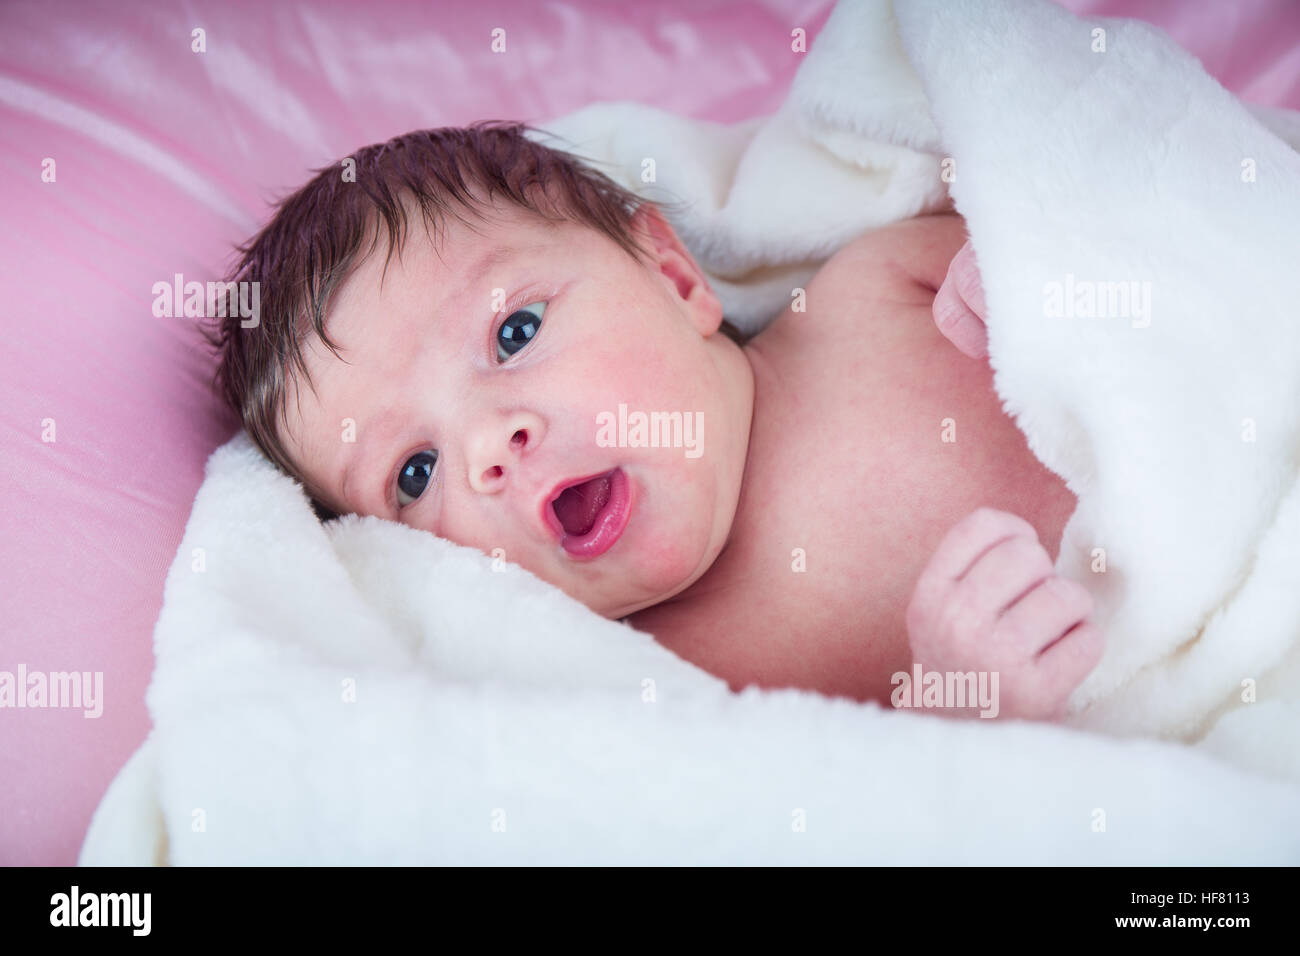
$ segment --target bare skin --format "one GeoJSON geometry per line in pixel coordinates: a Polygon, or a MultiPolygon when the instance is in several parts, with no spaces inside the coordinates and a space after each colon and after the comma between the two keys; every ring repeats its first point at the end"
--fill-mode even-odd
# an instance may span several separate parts
{"type": "Polygon", "coordinates": [[[875,231],[836,253],[808,285],[805,312],[787,311],[742,348],[719,332],[722,308],[698,266],[660,214],[645,206],[632,223],[652,255],[641,265],[588,227],[545,225],[507,213],[472,230],[450,223],[440,252],[420,229],[385,270],[385,247],[359,265],[331,302],[329,324],[344,360],[314,344],[306,358],[316,388],[292,390],[282,435],[311,492],[336,512],[377,515],[517,563],[607,617],[623,619],[732,686],[789,687],[888,703],[893,673],[908,670],[914,657],[930,668],[997,668],[1018,676],[1020,688],[1001,688],[1025,716],[1050,718],[1084,673],[1039,665],[1035,657],[1070,623],[1043,599],[1013,609],[1008,591],[1042,582],[1076,499],[1037,461],[995,395],[990,368],[974,343],[981,324],[969,315],[945,334],[935,323],[936,296],[966,235],[956,215],[922,217],[875,231]],[[547,516],[558,485],[614,469],[624,471],[632,494],[626,529],[607,551],[585,561],[568,554],[547,516]],[[599,440],[596,423],[619,406],[701,416],[704,453],[694,458],[673,447],[611,447],[599,440]],[[499,352],[503,320],[528,304],[540,330],[512,355],[499,352]]]}
{"type": "Polygon", "coordinates": [[[911,220],[871,233],[837,253],[809,284],[806,313],[787,311],[744,347],[755,376],[754,414],[739,505],[727,546],[705,575],[676,597],[632,615],[629,622],[705,670],[724,677],[731,687],[794,687],[888,704],[893,673],[911,668],[907,613],[919,577],[948,531],[981,506],[1023,516],[1053,558],[1076,500],[1071,492],[1030,453],[1022,433],[1001,409],[987,362],[963,354],[937,329],[932,312],[935,295],[966,236],[960,216],[942,215],[911,220]],[[951,419],[950,442],[943,441],[945,420],[951,419]],[[806,570],[796,571],[801,552],[806,570]]]}

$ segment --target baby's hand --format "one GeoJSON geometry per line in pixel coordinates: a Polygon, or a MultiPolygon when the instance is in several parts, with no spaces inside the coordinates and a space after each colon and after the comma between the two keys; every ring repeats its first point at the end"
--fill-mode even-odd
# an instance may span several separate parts
{"type": "Polygon", "coordinates": [[[927,672],[998,672],[999,715],[1004,717],[1056,720],[1063,716],[1068,696],[1099,661],[1104,645],[1101,630],[1085,620],[1092,611],[1092,597],[1082,585],[1054,574],[1053,564],[1032,526],[1017,515],[981,507],[949,530],[918,579],[905,617],[913,658],[927,672]]]}
{"type": "Polygon", "coordinates": [[[985,322],[987,312],[981,280],[971,243],[967,241],[953,258],[946,276],[935,297],[932,308],[937,327],[961,352],[979,360],[987,355],[987,334],[985,322]]]}

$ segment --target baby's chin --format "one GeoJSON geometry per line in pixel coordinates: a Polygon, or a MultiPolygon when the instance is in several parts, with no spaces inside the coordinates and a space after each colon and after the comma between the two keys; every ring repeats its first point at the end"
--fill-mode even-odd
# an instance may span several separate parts
{"type": "Polygon", "coordinates": [[[721,550],[721,544],[715,546],[708,542],[679,542],[674,546],[648,549],[636,560],[634,573],[622,573],[622,568],[611,568],[613,580],[617,583],[613,594],[602,590],[590,595],[589,601],[579,597],[588,607],[607,618],[618,619],[669,600],[690,588],[711,568],[721,550]]]}
{"type": "Polygon", "coordinates": [[[662,593],[640,599],[636,599],[630,596],[623,596],[610,600],[586,603],[588,607],[603,617],[613,620],[619,620],[638,612],[662,603],[676,594],[679,590],[669,590],[662,593]]]}

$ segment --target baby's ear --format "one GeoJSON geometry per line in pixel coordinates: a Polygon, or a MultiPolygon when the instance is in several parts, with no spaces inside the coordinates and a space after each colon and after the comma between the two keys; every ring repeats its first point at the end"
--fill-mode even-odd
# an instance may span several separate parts
{"type": "Polygon", "coordinates": [[[707,278],[655,204],[647,202],[641,205],[633,215],[631,225],[638,241],[650,254],[649,267],[657,270],[670,281],[677,297],[681,300],[692,322],[704,337],[719,330],[722,320],[722,307],[707,278]]]}

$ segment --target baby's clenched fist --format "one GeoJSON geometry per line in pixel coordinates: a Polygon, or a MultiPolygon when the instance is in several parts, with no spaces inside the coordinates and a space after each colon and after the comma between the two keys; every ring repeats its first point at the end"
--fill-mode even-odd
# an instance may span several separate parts
{"type": "Polygon", "coordinates": [[[1069,695],[1100,660],[1104,639],[1099,629],[1087,621],[1094,604],[1084,586],[1055,574],[1053,563],[1030,523],[1013,514],[983,507],[960,521],[946,534],[917,581],[905,618],[914,663],[927,672],[998,672],[999,714],[1012,718],[1056,720],[1063,716],[1069,695]]]}

